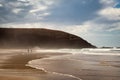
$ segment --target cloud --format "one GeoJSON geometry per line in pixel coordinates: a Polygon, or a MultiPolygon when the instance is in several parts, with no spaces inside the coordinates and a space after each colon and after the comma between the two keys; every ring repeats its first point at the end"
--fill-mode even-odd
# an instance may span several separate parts
{"type": "Polygon", "coordinates": [[[116,4],[117,0],[100,0],[100,3],[103,4],[104,7],[114,6],[116,4]]]}
{"type": "Polygon", "coordinates": [[[30,13],[35,13],[35,12],[47,10],[47,7],[46,6],[43,6],[39,7],[40,8],[30,10],[30,13]]]}
{"type": "Polygon", "coordinates": [[[53,5],[55,1],[53,0],[29,0],[29,4],[33,5],[33,9],[30,10],[31,13],[33,13],[41,11],[46,11],[49,7],[49,6],[53,5]]]}
{"type": "Polygon", "coordinates": [[[0,7],[3,7],[2,3],[1,5],[0,3],[0,7]]]}
{"type": "MultiPolygon", "coordinates": [[[[0,18],[1,25],[2,24],[7,24],[12,23],[12,25],[16,24],[29,25],[27,24],[32,24],[31,28],[34,24],[35,28],[36,26],[40,27],[40,24],[47,24],[51,24],[49,25],[54,26],[56,25],[55,29],[59,29],[64,30],[64,29],[69,32],[76,34],[80,34],[80,32],[86,33],[90,31],[92,32],[102,31],[102,30],[104,31],[108,29],[108,31],[116,30],[119,29],[118,25],[119,27],[120,14],[120,10],[119,8],[115,8],[112,6],[119,2],[117,2],[114,0],[69,0],[71,1],[65,0],[10,0],[1,0],[0,3],[2,5],[0,13],[1,13],[0,18]],[[95,28],[95,30],[92,29],[95,28]],[[41,23],[39,24],[37,23],[41,23]]],[[[48,25],[47,26],[49,29],[48,25]]],[[[22,26],[17,26],[20,27],[22,26]]]]}
{"type": "Polygon", "coordinates": [[[114,31],[120,31],[120,23],[118,22],[119,23],[115,23],[111,25],[110,26],[112,27],[107,30],[111,32],[114,31]]]}
{"type": "Polygon", "coordinates": [[[0,3],[1,4],[0,9],[1,9],[0,14],[1,14],[0,17],[0,24],[12,23],[16,22],[17,23],[32,22],[37,22],[41,20],[46,16],[50,15],[50,14],[47,10],[52,4],[53,6],[54,0],[1,0],[0,3]]]}
{"type": "Polygon", "coordinates": [[[17,14],[23,10],[24,9],[20,9],[16,8],[17,9],[13,9],[12,12],[16,14],[17,14]]]}
{"type": "Polygon", "coordinates": [[[0,18],[1,22],[7,22],[4,24],[12,23],[8,25],[11,25],[14,27],[16,27],[17,26],[13,26],[15,24],[19,24],[20,26],[16,25],[18,26],[17,27],[22,27],[24,24],[26,28],[27,27],[41,27],[47,26],[46,28],[52,26],[54,26],[55,29],[65,30],[71,33],[79,35],[79,34],[83,33],[83,34],[92,32],[111,31],[115,30],[119,30],[119,22],[120,18],[119,16],[120,12],[119,8],[114,8],[112,5],[118,3],[114,0],[74,0],[69,1],[67,0],[10,0],[12,1],[6,0],[2,0],[1,3],[3,4],[2,11],[4,12],[0,12],[3,15],[0,15],[0,18]],[[33,26],[30,26],[31,24],[33,26]],[[30,25],[28,25],[29,23],[30,25]],[[47,25],[45,25],[46,23],[47,25]],[[108,6],[105,6],[106,5],[108,6]]]}
{"type": "Polygon", "coordinates": [[[120,20],[120,8],[115,8],[109,7],[107,8],[106,8],[100,11],[99,12],[98,14],[103,17],[108,19],[109,20],[120,20]]]}
{"type": "Polygon", "coordinates": [[[96,13],[101,7],[99,1],[95,0],[96,1],[90,0],[59,0],[1,0],[2,5],[3,3],[2,12],[0,12],[1,16],[0,14],[0,21],[2,23],[21,22],[45,22],[58,23],[72,24],[80,24],[85,21],[87,20],[94,19],[92,18],[96,17],[96,13]],[[42,15],[46,13],[49,13],[49,15],[42,15]],[[9,14],[4,14],[4,13],[8,13],[9,14]],[[2,17],[3,15],[3,18],[1,18],[2,17]],[[92,7],[89,7],[90,6],[92,7]]]}
{"type": "Polygon", "coordinates": [[[1,0],[0,4],[1,3],[3,5],[0,9],[1,9],[0,14],[1,14],[0,17],[0,22],[1,24],[13,22],[22,21],[23,18],[24,20],[24,18],[32,7],[31,5],[25,5],[28,3],[23,3],[16,0],[1,0]]]}
{"type": "Polygon", "coordinates": [[[97,12],[98,16],[90,21],[87,22],[94,24],[91,26],[96,26],[96,28],[94,28],[99,30],[97,31],[95,32],[101,32],[102,33],[103,32],[105,34],[111,32],[111,33],[115,31],[120,31],[120,8],[116,7],[115,6],[119,4],[119,1],[117,0],[100,0],[100,2],[103,6],[103,8],[97,12]]]}
{"type": "Polygon", "coordinates": [[[116,21],[120,20],[120,10],[117,6],[120,4],[118,0],[100,0],[100,2],[103,6],[103,8],[102,9],[98,11],[98,15],[100,16],[97,16],[103,18],[101,19],[108,21],[106,20],[111,21],[116,21]]]}

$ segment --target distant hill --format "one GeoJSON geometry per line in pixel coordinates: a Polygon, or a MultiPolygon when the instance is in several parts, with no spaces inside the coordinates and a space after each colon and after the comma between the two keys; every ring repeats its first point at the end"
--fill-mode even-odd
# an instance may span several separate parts
{"type": "Polygon", "coordinates": [[[87,48],[96,47],[92,45],[86,41],[79,37],[72,34],[67,33],[62,31],[54,30],[45,29],[37,28],[38,29],[34,28],[0,28],[0,48],[31,48],[35,47],[46,48],[87,48]]]}

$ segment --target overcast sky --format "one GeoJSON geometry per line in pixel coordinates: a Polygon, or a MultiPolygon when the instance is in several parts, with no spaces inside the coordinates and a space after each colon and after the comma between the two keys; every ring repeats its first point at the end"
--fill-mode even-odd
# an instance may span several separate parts
{"type": "Polygon", "coordinates": [[[55,29],[65,31],[79,36],[83,38],[94,45],[98,46],[111,46],[115,47],[119,46],[120,48],[120,0],[0,0],[0,27],[13,28],[44,28],[55,29]]]}

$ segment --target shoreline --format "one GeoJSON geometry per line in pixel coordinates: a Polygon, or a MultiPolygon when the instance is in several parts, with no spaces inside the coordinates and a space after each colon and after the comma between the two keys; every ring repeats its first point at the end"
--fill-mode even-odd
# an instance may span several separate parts
{"type": "MultiPolygon", "coordinates": [[[[8,60],[7,57],[6,57],[5,61],[4,58],[2,63],[0,63],[0,80],[37,80],[40,78],[35,76],[36,75],[30,75],[33,74],[38,74],[36,73],[41,74],[47,74],[42,70],[37,70],[34,68],[27,66],[26,67],[27,62],[33,59],[39,58],[39,59],[43,57],[39,56],[36,56],[39,54],[28,54],[24,53],[24,54],[22,53],[13,54],[15,53],[11,54],[7,54],[11,56],[8,56],[8,60]]],[[[2,56],[0,56],[1,57],[4,56],[7,56],[3,54],[2,55],[2,56]]]]}
{"type": "MultiPolygon", "coordinates": [[[[31,66],[26,66],[26,64],[30,61],[35,59],[39,59],[46,58],[52,56],[65,55],[68,53],[63,54],[63,53],[61,54],[57,53],[59,54],[53,53],[28,53],[30,54],[26,53],[19,53],[21,52],[17,53],[3,54],[1,52],[0,57],[0,80],[47,80],[51,79],[52,80],[54,79],[57,80],[55,79],[60,80],[58,79],[62,80],[59,78],[62,78],[62,76],[60,75],[51,74],[47,73],[43,70],[41,69],[42,70],[38,69],[40,70],[30,67],[31,66]],[[58,77],[58,78],[56,77],[57,75],[58,77]]],[[[70,80],[74,80],[76,79],[72,79],[70,80]]]]}
{"type": "Polygon", "coordinates": [[[96,79],[105,80],[119,80],[120,78],[119,73],[120,75],[120,69],[119,65],[120,60],[120,56],[116,55],[117,56],[107,55],[97,55],[81,54],[77,54],[73,55],[72,53],[63,53],[53,52],[55,53],[47,52],[37,52],[29,53],[21,51],[16,52],[16,50],[12,52],[11,50],[11,53],[8,49],[8,53],[1,53],[0,51],[0,80],[79,80],[79,79],[74,77],[78,77],[81,79],[86,80],[98,80],[96,79]],[[30,67],[27,63],[31,61],[33,66],[30,67]],[[41,68],[45,69],[46,70],[42,70],[41,68]],[[71,76],[72,75],[74,76],[71,76]]]}

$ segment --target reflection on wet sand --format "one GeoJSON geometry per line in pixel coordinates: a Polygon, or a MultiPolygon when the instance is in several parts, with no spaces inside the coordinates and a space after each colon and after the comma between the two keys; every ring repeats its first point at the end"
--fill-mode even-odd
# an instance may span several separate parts
{"type": "Polygon", "coordinates": [[[39,69],[42,68],[43,68],[48,71],[60,73],[66,74],[73,75],[80,78],[84,80],[119,80],[120,78],[120,67],[117,66],[120,66],[120,56],[104,55],[91,55],[81,54],[77,54],[75,55],[70,55],[59,57],[61,56],[51,58],[41,59],[30,61],[29,64],[31,67],[35,67],[39,69]]]}
{"type": "Polygon", "coordinates": [[[0,80],[120,80],[120,56],[118,55],[99,55],[81,54],[73,54],[75,55],[68,53],[58,53],[52,52],[53,53],[46,52],[48,53],[44,52],[45,53],[37,52],[29,53],[29,55],[26,51],[22,50],[17,50],[7,51],[9,52],[2,50],[4,51],[0,52],[0,80]]]}
{"type": "Polygon", "coordinates": [[[27,66],[26,65],[28,61],[35,59],[39,59],[48,57],[53,56],[64,55],[66,54],[54,53],[30,53],[32,54],[24,53],[20,53],[20,52],[18,53],[14,52],[16,53],[12,52],[14,53],[10,52],[12,53],[8,52],[10,53],[0,53],[0,80],[66,80],[64,79],[69,80],[77,80],[77,79],[67,76],[66,76],[55,74],[46,73],[44,70],[40,70],[27,66]]]}

